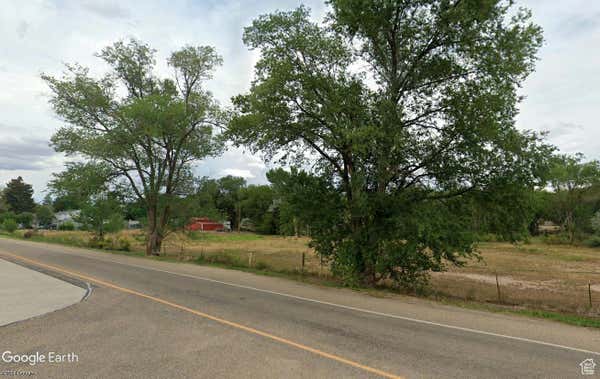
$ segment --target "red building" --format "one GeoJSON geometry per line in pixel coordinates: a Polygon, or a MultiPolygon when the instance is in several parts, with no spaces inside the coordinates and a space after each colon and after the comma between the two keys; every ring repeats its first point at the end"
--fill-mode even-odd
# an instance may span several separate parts
{"type": "Polygon", "coordinates": [[[202,217],[200,218],[192,218],[190,222],[186,227],[187,230],[194,231],[224,231],[226,227],[222,223],[208,219],[210,218],[202,217]]]}

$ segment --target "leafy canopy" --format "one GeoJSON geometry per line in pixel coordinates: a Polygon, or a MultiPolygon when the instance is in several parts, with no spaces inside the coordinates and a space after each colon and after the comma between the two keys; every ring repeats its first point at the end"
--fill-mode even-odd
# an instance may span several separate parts
{"type": "Polygon", "coordinates": [[[332,0],[327,24],[312,23],[307,7],[260,16],[244,32],[244,43],[261,52],[249,93],[233,98],[237,112],[227,131],[236,143],[264,153],[266,158],[305,168],[286,180],[301,193],[323,201],[328,221],[312,229],[318,251],[332,260],[334,270],[345,278],[372,281],[388,278],[413,284],[423,271],[443,269],[444,260],[460,264],[460,257],[472,254],[469,209],[462,200],[491,186],[531,188],[542,183],[541,176],[552,148],[541,143],[538,134],[516,130],[514,121],[517,110],[519,85],[534,68],[537,51],[542,42],[541,28],[531,22],[528,10],[512,10],[512,1],[410,0],[384,1],[332,0]]]}
{"type": "MultiPolygon", "coordinates": [[[[223,114],[210,93],[203,89],[203,84],[222,60],[211,46],[186,47],[171,54],[168,63],[173,73],[171,78],[160,79],[154,72],[155,51],[142,42],[133,39],[127,42],[119,41],[95,54],[110,67],[110,71],[100,78],[92,77],[88,69],[76,64],[67,66],[66,74],[59,78],[49,75],[42,76],[53,92],[51,103],[56,113],[66,122],[51,139],[56,150],[84,160],[90,171],[95,167],[111,185],[125,186],[131,195],[146,206],[148,223],[148,254],[159,252],[162,239],[166,233],[173,202],[192,188],[191,166],[195,161],[220,153],[222,145],[214,130],[223,124],[223,114]]],[[[82,167],[71,166],[76,170],[82,167]]]]}
{"type": "Polygon", "coordinates": [[[16,213],[29,212],[33,212],[35,208],[35,203],[33,199],[33,189],[31,185],[24,182],[22,177],[20,175],[18,178],[14,179],[7,183],[3,191],[3,201],[5,201],[9,209],[16,213]]]}

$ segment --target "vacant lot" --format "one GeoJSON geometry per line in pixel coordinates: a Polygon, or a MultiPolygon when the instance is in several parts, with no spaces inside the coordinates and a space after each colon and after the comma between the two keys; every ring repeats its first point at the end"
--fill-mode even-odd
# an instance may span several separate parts
{"type": "MultiPolygon", "coordinates": [[[[516,245],[505,243],[482,243],[479,247],[482,259],[470,261],[464,268],[450,267],[448,272],[432,274],[430,295],[471,300],[590,315],[600,315],[600,249],[562,245],[549,245],[535,240],[528,244],[516,245]],[[591,289],[592,308],[589,306],[590,298],[588,290],[588,282],[591,289]]],[[[301,272],[304,254],[304,272],[311,275],[329,276],[328,268],[308,245],[310,239],[278,236],[265,236],[248,233],[197,233],[190,234],[171,234],[165,242],[163,252],[176,259],[201,263],[218,263],[231,266],[246,267],[282,272],[301,272]]],[[[33,239],[85,247],[90,237],[86,232],[45,231],[33,239]]],[[[117,246],[128,246],[133,253],[141,253],[144,249],[144,237],[141,231],[128,231],[107,237],[117,246]]]]}

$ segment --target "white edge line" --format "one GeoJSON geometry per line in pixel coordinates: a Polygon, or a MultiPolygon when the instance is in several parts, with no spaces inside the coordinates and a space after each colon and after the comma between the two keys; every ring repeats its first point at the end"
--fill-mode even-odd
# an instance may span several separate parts
{"type": "Polygon", "coordinates": [[[283,293],[244,285],[221,281],[214,279],[193,275],[181,273],[134,264],[119,262],[108,259],[103,259],[76,254],[76,255],[99,261],[112,263],[154,271],[216,283],[229,286],[251,290],[314,303],[375,315],[385,317],[408,321],[416,323],[456,330],[507,339],[569,350],[583,353],[596,355],[600,356],[600,352],[593,351],[557,344],[527,338],[501,334],[497,333],[446,324],[403,316],[380,312],[324,301],[283,293]]]}

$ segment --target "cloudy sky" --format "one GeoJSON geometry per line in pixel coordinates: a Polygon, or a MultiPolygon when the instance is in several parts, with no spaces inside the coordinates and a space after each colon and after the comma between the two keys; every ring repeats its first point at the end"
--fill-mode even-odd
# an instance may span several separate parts
{"type": "MultiPolygon", "coordinates": [[[[168,53],[186,44],[216,46],[225,62],[208,86],[223,105],[229,104],[230,97],[248,89],[256,54],[247,50],[241,41],[242,28],[258,15],[278,9],[291,9],[303,3],[311,8],[317,20],[327,12],[322,1],[266,0],[176,0],[154,1],[80,0],[3,0],[0,8],[0,185],[19,175],[34,186],[36,199],[41,199],[51,173],[61,171],[64,159],[48,146],[49,137],[61,124],[48,106],[48,90],[40,78],[40,73],[60,74],[64,63],[78,62],[91,68],[93,72],[103,72],[93,53],[119,39],[133,37],[146,41],[158,50],[158,71],[167,73],[165,60],[168,53]]],[[[582,152],[589,158],[600,159],[600,48],[600,2],[584,0],[516,0],[521,4],[533,10],[535,21],[543,27],[546,39],[536,71],[523,86],[522,94],[526,96],[517,121],[519,128],[550,131],[550,141],[566,153],[582,152]]],[[[198,168],[198,174],[217,177],[229,174],[244,176],[252,183],[264,183],[267,168],[260,159],[238,150],[231,150],[221,157],[201,163],[198,168]]]]}

